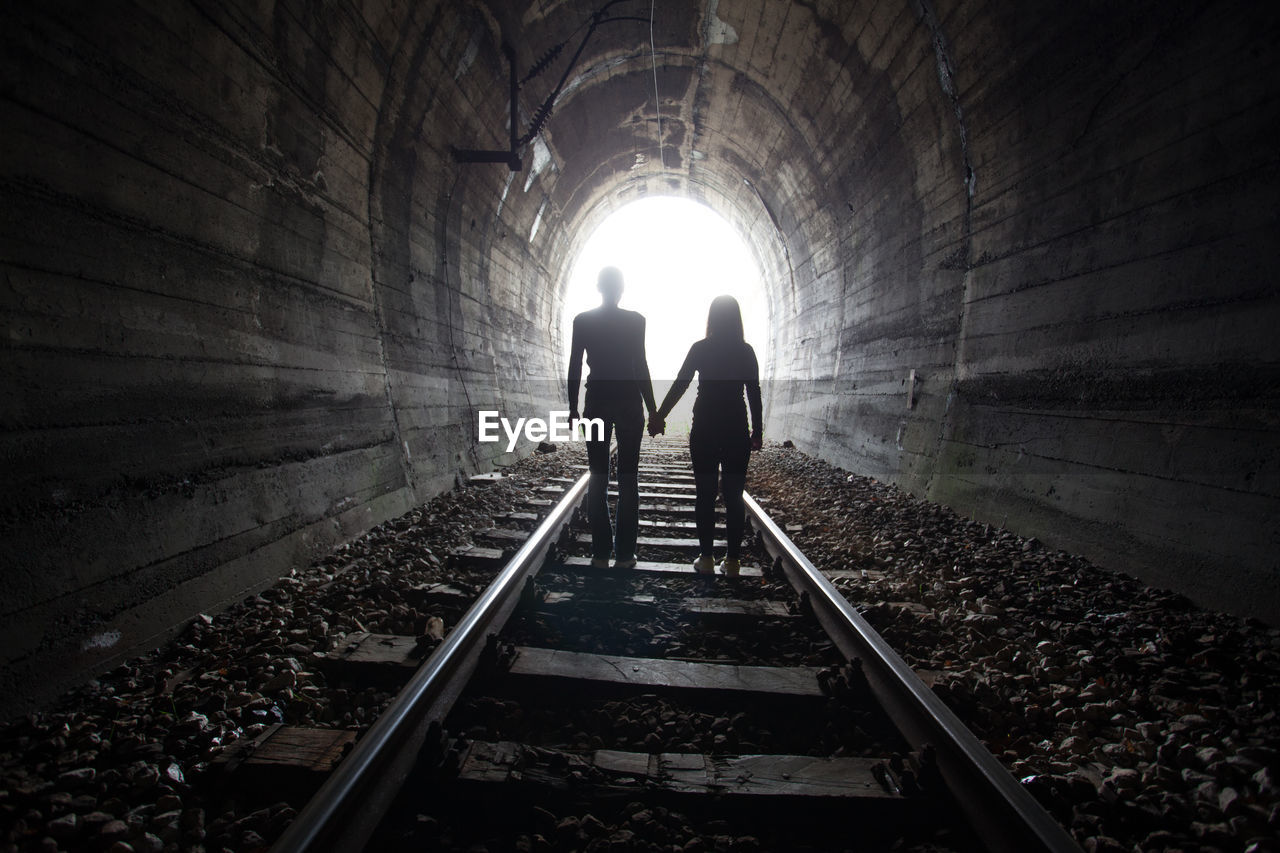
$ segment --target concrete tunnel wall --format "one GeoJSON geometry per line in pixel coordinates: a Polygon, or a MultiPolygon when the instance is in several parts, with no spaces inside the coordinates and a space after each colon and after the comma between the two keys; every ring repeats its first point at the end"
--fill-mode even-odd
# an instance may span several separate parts
{"type": "MultiPolygon", "coordinates": [[[[766,0],[656,4],[655,33],[663,128],[660,163],[647,26],[617,23],[597,32],[520,174],[499,165],[456,165],[448,147],[503,148],[508,104],[501,39],[515,43],[521,70],[582,23],[585,9],[557,3],[193,3],[27,4],[12,10],[0,41],[0,206],[5,337],[3,433],[8,482],[0,543],[5,599],[0,685],[18,708],[150,642],[195,612],[220,606],[498,460],[501,447],[474,443],[475,408],[535,413],[557,403],[562,289],[575,250],[600,217],[641,194],[682,194],[707,202],[741,228],[763,265],[773,318],[767,433],[829,460],[1217,605],[1273,619],[1278,608],[1276,184],[1275,12],[1250,4],[789,3],[766,0]]],[[[548,91],[559,65],[521,92],[522,123],[548,91]]]]}

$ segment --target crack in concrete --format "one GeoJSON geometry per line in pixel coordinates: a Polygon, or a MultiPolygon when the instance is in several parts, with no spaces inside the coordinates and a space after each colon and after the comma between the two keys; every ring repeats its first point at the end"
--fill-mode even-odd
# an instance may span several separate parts
{"type": "MultiPolygon", "coordinates": [[[[381,253],[379,244],[383,236],[373,225],[379,221],[377,206],[383,203],[382,181],[394,148],[408,128],[419,126],[421,121],[416,122],[399,115],[410,101],[415,85],[422,85],[413,75],[398,78],[393,71],[388,71],[388,79],[377,113],[377,128],[389,127],[390,131],[380,138],[375,138],[373,154],[369,161],[369,186],[367,215],[371,262],[368,279],[369,292],[377,330],[378,356],[383,375],[383,389],[390,414],[405,486],[416,501],[418,489],[409,447],[402,428],[399,410],[396,404],[386,346],[387,324],[377,279],[376,260],[381,253]]],[[[392,56],[400,56],[411,33],[416,33],[416,41],[408,65],[410,69],[419,69],[440,28],[442,12],[438,7],[430,19],[424,22],[421,28],[403,27],[392,56]]],[[[424,119],[434,103],[434,97],[429,97],[419,114],[424,119]]],[[[412,277],[411,267],[406,257],[405,272],[412,277]]]]}
{"type": "Polygon", "coordinates": [[[1114,81],[1101,93],[1091,109],[1082,129],[1072,142],[1071,147],[1076,148],[1092,129],[1099,113],[1106,102],[1118,90],[1150,60],[1160,46],[1176,26],[1188,26],[1203,14],[1209,4],[1201,6],[1186,17],[1175,15],[1166,20],[1165,24],[1152,38],[1146,48],[1133,64],[1119,73],[1114,81]]]}
{"type": "Polygon", "coordinates": [[[944,263],[962,273],[952,366],[947,401],[937,428],[933,458],[923,492],[926,497],[931,493],[939,467],[939,461],[953,421],[954,402],[956,398],[960,375],[961,348],[964,340],[968,313],[969,293],[973,268],[973,233],[972,226],[974,197],[976,190],[976,175],[973,169],[963,108],[956,86],[954,66],[951,59],[945,35],[929,0],[915,0],[920,21],[927,27],[935,54],[940,88],[945,96],[951,103],[956,122],[964,171],[965,199],[961,247],[944,263]]]}

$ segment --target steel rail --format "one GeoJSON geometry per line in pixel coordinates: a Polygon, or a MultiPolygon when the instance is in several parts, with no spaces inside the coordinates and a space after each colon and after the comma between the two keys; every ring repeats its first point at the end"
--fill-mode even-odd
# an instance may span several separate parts
{"type": "Polygon", "coordinates": [[[584,496],[590,474],[583,474],[568,491],[412,678],[338,766],[273,846],[274,853],[357,851],[363,849],[414,766],[432,723],[442,723],[475,669],[489,634],[500,629],[518,602],[525,578],[540,568],[550,547],[584,496]]]}
{"type": "Polygon", "coordinates": [[[1079,853],[1080,848],[1062,826],[1026,791],[969,730],[808,559],[750,495],[743,494],[748,513],[771,556],[780,558],[789,580],[798,592],[807,593],[814,613],[844,656],[858,659],[876,697],[914,750],[931,744],[941,776],[978,835],[991,850],[1012,852],[1049,851],[1056,853],[1079,853]]]}

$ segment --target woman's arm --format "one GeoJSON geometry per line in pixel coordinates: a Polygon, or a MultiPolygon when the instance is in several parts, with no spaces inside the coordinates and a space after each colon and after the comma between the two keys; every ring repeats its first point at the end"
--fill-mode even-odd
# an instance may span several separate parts
{"type": "Polygon", "coordinates": [[[763,433],[761,391],[760,386],[758,362],[753,349],[747,344],[747,364],[748,370],[745,384],[752,426],[752,449],[758,450],[762,448],[762,437],[763,433]]]}
{"type": "Polygon", "coordinates": [[[697,347],[696,342],[690,349],[678,373],[675,381],[668,391],[658,409],[658,417],[663,420],[675,406],[688,388],[697,369],[696,357],[697,347]]]}

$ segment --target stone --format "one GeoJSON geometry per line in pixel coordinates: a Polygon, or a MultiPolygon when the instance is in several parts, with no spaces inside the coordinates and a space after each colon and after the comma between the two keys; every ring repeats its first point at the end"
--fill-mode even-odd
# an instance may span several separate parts
{"type": "Polygon", "coordinates": [[[67,771],[59,775],[57,780],[57,784],[66,788],[74,788],[81,787],[90,783],[94,780],[96,773],[95,767],[84,767],[67,771]]]}
{"type": "Polygon", "coordinates": [[[97,833],[108,823],[114,819],[111,814],[101,811],[95,811],[80,815],[80,822],[85,832],[90,833],[97,833]]]}
{"type": "Polygon", "coordinates": [[[1225,787],[1219,792],[1217,801],[1219,809],[1225,816],[1232,817],[1238,814],[1243,810],[1244,804],[1238,791],[1232,787],[1225,787]]]}
{"type": "Polygon", "coordinates": [[[297,686],[297,673],[291,669],[287,669],[273,677],[263,684],[262,689],[265,692],[276,692],[286,690],[291,690],[297,686]]]}
{"type": "Polygon", "coordinates": [[[46,829],[53,838],[60,840],[68,840],[76,837],[80,832],[81,827],[79,817],[74,813],[70,813],[49,821],[46,825],[46,829]]]}
{"type": "Polygon", "coordinates": [[[1141,787],[1141,776],[1137,770],[1130,768],[1120,768],[1115,770],[1106,778],[1105,782],[1118,792],[1129,794],[1135,791],[1141,787]]]}

